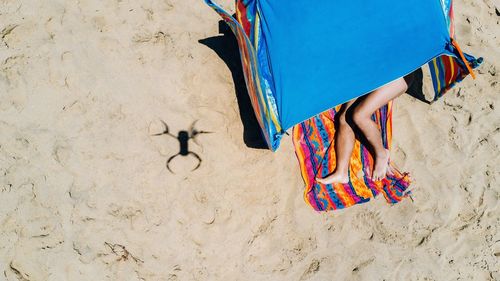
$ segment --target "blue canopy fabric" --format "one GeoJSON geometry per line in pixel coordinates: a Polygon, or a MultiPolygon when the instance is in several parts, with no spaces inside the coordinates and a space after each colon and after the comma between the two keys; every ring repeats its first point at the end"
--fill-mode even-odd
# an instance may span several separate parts
{"type": "Polygon", "coordinates": [[[301,0],[288,1],[260,0],[257,5],[260,12],[263,32],[265,36],[271,63],[271,73],[274,78],[275,93],[281,125],[285,130],[319,113],[359,96],[366,94],[387,83],[408,74],[444,52],[450,41],[443,11],[438,1],[407,0],[403,1],[372,1],[362,0],[340,1],[323,0],[319,1],[301,0]]]}
{"type": "Polygon", "coordinates": [[[336,0],[292,0],[236,0],[236,19],[210,0],[204,0],[223,17],[236,35],[239,44],[245,78],[253,106],[264,136],[271,150],[277,149],[282,135],[290,128],[340,104],[368,93],[429,63],[437,98],[468,74],[469,66],[476,67],[481,62],[466,54],[461,59],[453,41],[451,0],[411,0],[399,1],[381,0],[377,1],[367,0],[340,1],[336,0]]]}

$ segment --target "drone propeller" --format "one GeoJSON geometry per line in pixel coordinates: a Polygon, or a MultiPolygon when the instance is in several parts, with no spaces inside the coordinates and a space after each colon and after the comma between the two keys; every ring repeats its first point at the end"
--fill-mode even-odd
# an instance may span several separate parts
{"type": "Polygon", "coordinates": [[[195,137],[200,134],[207,134],[212,133],[214,132],[204,131],[199,131],[194,128],[196,123],[199,120],[195,120],[190,127],[190,138],[198,145],[200,145],[197,141],[195,137]]]}
{"type": "Polygon", "coordinates": [[[163,135],[165,134],[175,138],[177,137],[175,136],[169,132],[169,128],[167,124],[162,120],[159,121],[164,125],[165,129],[160,133],[154,134],[152,134],[152,136],[156,136],[163,135]]]}

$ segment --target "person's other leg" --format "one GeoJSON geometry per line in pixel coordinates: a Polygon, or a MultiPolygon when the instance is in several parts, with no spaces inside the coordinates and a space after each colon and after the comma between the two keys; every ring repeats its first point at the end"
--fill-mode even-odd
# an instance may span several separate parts
{"type": "Polygon", "coordinates": [[[347,111],[355,101],[357,99],[353,99],[345,104],[344,109],[340,112],[339,121],[339,126],[336,131],[336,139],[334,145],[336,156],[336,166],[335,171],[331,174],[324,178],[316,178],[317,181],[323,184],[340,183],[347,183],[349,180],[348,175],[348,171],[351,154],[354,147],[355,137],[353,130],[347,122],[345,116],[347,111]]]}
{"type": "Polygon", "coordinates": [[[388,165],[389,155],[389,151],[383,146],[381,134],[376,123],[371,118],[372,114],[378,109],[386,104],[393,99],[401,95],[407,90],[408,86],[404,79],[400,78],[370,93],[354,108],[353,117],[354,122],[362,132],[372,147],[374,151],[375,166],[371,176],[372,180],[380,180],[386,176],[388,165]]]}

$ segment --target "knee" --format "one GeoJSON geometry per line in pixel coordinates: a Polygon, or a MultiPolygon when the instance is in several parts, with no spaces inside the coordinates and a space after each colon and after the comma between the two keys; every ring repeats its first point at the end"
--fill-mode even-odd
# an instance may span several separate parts
{"type": "Polygon", "coordinates": [[[346,119],[346,113],[345,111],[341,113],[339,119],[339,124],[342,128],[343,127],[349,126],[349,125],[346,119]]]}
{"type": "Polygon", "coordinates": [[[401,86],[400,84],[401,90],[399,91],[403,93],[407,92],[407,91],[409,87],[409,83],[411,82],[407,82],[405,79],[401,79],[401,86]]]}
{"type": "Polygon", "coordinates": [[[399,79],[394,82],[393,81],[393,85],[394,91],[401,93],[407,92],[409,85],[413,79],[413,74],[408,74],[410,75],[404,76],[404,77],[399,79]]]}
{"type": "Polygon", "coordinates": [[[370,115],[356,108],[353,112],[352,115],[352,120],[357,126],[361,127],[367,122],[365,121],[369,121],[370,115]]]}

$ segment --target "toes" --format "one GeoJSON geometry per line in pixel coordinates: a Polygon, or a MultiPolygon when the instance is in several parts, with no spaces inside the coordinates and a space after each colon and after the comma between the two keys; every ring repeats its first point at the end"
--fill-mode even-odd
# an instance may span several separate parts
{"type": "Polygon", "coordinates": [[[381,180],[381,176],[377,175],[379,174],[374,174],[372,178],[372,181],[377,181],[381,180]]]}
{"type": "Polygon", "coordinates": [[[393,171],[392,167],[388,166],[388,168],[386,172],[386,175],[393,176],[394,176],[394,169],[393,171]]]}

